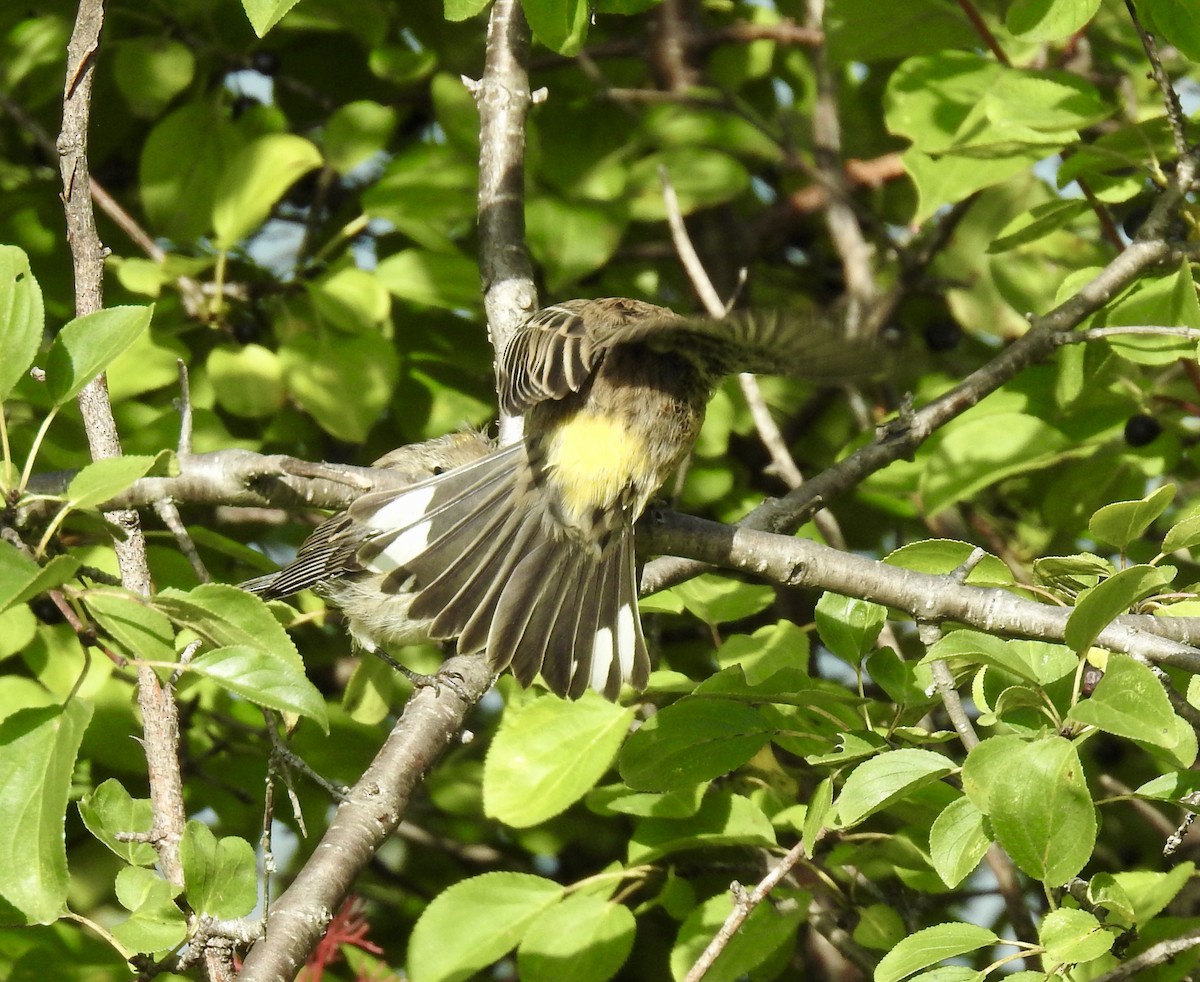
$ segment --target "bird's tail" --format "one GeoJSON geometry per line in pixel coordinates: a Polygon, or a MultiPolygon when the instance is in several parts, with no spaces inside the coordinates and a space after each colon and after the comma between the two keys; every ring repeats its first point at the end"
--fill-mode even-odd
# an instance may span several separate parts
{"type": "Polygon", "coordinates": [[[385,574],[384,589],[417,591],[409,615],[432,620],[433,637],[457,637],[459,651],[466,653],[487,649],[490,666],[497,671],[510,666],[520,683],[528,685],[539,672],[553,692],[576,699],[590,686],[615,699],[625,680],[641,689],[649,675],[649,663],[638,615],[632,527],[619,530],[603,550],[570,538],[548,515],[542,498],[533,488],[523,445],[516,445],[408,489],[364,495],[351,509],[353,519],[377,531],[357,555],[362,566],[385,574]]]}

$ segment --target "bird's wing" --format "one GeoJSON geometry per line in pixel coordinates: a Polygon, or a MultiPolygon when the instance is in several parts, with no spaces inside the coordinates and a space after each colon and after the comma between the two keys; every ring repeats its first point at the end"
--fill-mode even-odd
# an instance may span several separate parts
{"type": "Polygon", "coordinates": [[[620,341],[622,333],[636,326],[641,334],[680,319],[668,309],[640,301],[622,298],[605,298],[593,300],[571,300],[538,310],[523,323],[507,344],[500,362],[498,386],[502,411],[513,416],[540,402],[560,399],[580,390],[608,347],[620,341]]]}
{"type": "Polygon", "coordinates": [[[615,327],[606,337],[606,346],[625,343],[641,343],[656,351],[677,351],[703,366],[707,374],[714,377],[739,372],[782,375],[825,381],[851,380],[877,374],[886,369],[887,345],[875,339],[848,340],[839,318],[825,311],[789,309],[753,309],[734,311],[721,319],[702,317],[648,318],[629,320],[615,327]]]}

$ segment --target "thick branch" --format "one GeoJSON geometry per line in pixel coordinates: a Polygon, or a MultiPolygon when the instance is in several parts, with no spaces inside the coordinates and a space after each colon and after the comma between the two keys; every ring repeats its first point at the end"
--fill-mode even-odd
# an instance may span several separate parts
{"type": "MultiPolygon", "coordinates": [[[[934,624],[954,623],[972,626],[989,633],[1061,642],[1071,608],[1041,604],[1004,589],[971,586],[958,583],[953,576],[939,576],[901,569],[805,540],[740,527],[736,528],[664,511],[645,527],[651,549],[678,550],[712,564],[739,569],[781,584],[797,587],[816,587],[879,603],[905,612],[922,622],[934,624]]],[[[1200,672],[1200,649],[1146,631],[1148,619],[1120,617],[1098,634],[1095,644],[1152,663],[1175,666],[1191,672],[1200,672]]]]}
{"type": "MultiPolygon", "coordinates": [[[[527,66],[530,43],[529,31],[517,0],[497,0],[490,14],[484,75],[473,90],[480,114],[481,141],[478,203],[480,242],[479,258],[489,330],[497,359],[517,326],[537,307],[537,295],[524,238],[524,171],[525,123],[532,101],[527,66]]],[[[519,431],[519,424],[501,421],[501,441],[510,442],[519,431]]]]}
{"type": "MultiPolygon", "coordinates": [[[[1059,342],[1059,334],[1070,330],[1106,304],[1148,270],[1174,256],[1171,244],[1162,237],[1164,228],[1181,203],[1185,192],[1194,186],[1197,160],[1191,156],[1181,159],[1174,183],[1161,195],[1143,229],[1145,235],[1113,259],[1094,279],[1048,314],[1032,319],[1030,331],[947,393],[900,420],[881,437],[815,477],[783,498],[768,500],[748,514],[740,524],[748,528],[791,531],[800,526],[813,508],[827,503],[894,461],[910,457],[933,432],[950,422],[1032,364],[1050,355],[1059,342]]],[[[695,563],[664,557],[646,566],[642,581],[642,592],[656,592],[697,574],[702,569],[695,563]]]]}
{"type": "Polygon", "coordinates": [[[238,980],[242,982],[261,982],[294,978],[351,888],[359,873],[396,829],[408,807],[416,787],[462,730],[468,711],[490,686],[491,676],[482,656],[460,656],[447,660],[444,670],[459,675],[462,697],[445,685],[440,691],[430,686],[414,693],[383,747],[341,804],[313,854],[283,894],[271,905],[265,937],[251,949],[238,980]]]}

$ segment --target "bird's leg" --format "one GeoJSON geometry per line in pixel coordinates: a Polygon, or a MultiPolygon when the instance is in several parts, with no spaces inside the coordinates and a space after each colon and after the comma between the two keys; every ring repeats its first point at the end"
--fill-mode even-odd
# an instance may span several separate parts
{"type": "Polygon", "coordinates": [[[459,673],[441,670],[432,674],[424,674],[415,672],[400,663],[380,647],[376,647],[368,650],[377,657],[408,679],[415,689],[433,687],[436,694],[440,694],[441,686],[445,685],[452,690],[466,702],[467,697],[462,688],[463,678],[459,673]]]}

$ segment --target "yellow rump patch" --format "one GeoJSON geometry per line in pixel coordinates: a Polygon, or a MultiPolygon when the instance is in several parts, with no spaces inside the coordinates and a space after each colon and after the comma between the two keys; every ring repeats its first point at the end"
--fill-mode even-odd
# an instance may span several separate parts
{"type": "Polygon", "coordinates": [[[609,508],[621,497],[633,478],[640,476],[648,469],[649,461],[645,443],[618,421],[607,417],[580,413],[559,426],[548,446],[546,462],[553,471],[566,515],[572,522],[587,525],[595,508],[609,508]]]}

